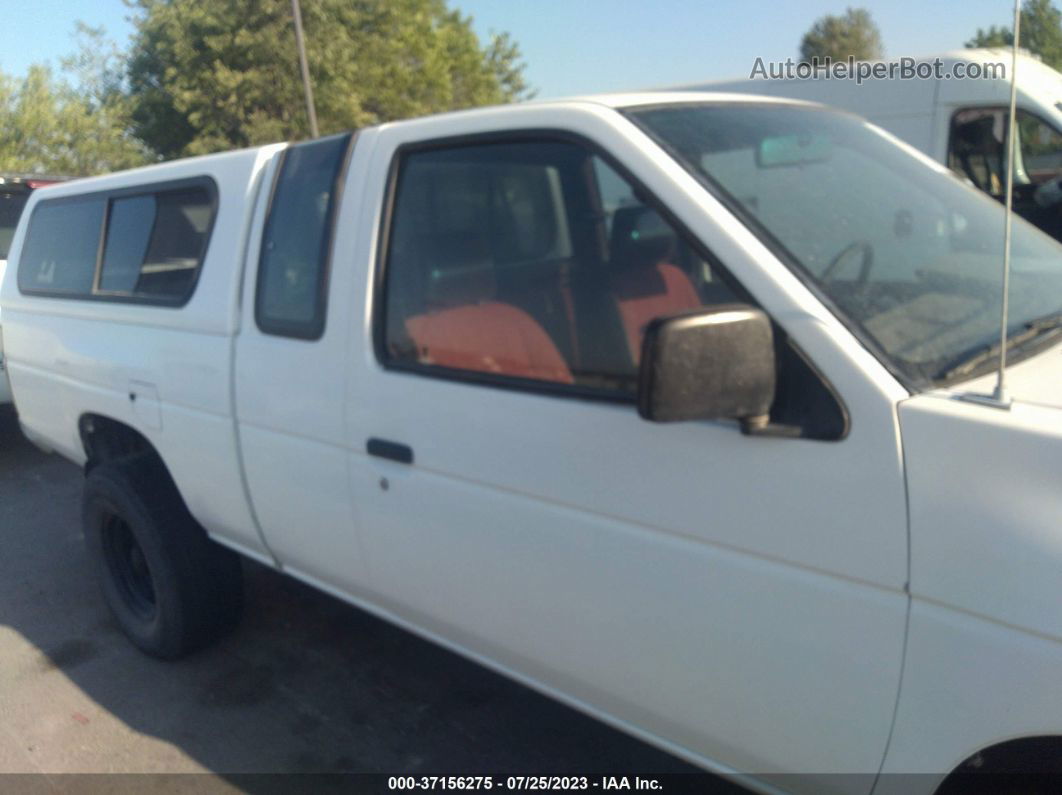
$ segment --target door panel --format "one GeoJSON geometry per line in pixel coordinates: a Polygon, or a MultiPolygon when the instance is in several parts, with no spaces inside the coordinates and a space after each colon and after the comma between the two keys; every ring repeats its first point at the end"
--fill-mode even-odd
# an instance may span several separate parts
{"type": "Polygon", "coordinates": [[[241,331],[237,339],[235,368],[238,428],[247,486],[258,523],[273,556],[284,567],[334,587],[346,587],[360,576],[362,560],[348,488],[343,409],[345,372],[339,364],[349,353],[345,326],[326,322],[328,315],[342,317],[349,311],[349,269],[331,269],[331,244],[337,180],[341,178],[351,142],[350,136],[336,136],[288,148],[276,176],[269,174],[273,194],[261,197],[253,229],[264,230],[249,246],[241,331]]]}
{"type": "MultiPolygon", "coordinates": [[[[618,262],[618,227],[634,241],[632,255],[652,249],[691,282],[705,303],[722,294],[719,264],[749,286],[763,279],[761,265],[740,255],[716,264],[698,247],[657,246],[662,227],[614,209],[631,206],[613,190],[597,192],[613,205],[585,210],[595,191],[578,196],[577,180],[558,166],[547,191],[497,184],[483,189],[516,202],[512,216],[529,224],[536,202],[566,202],[550,212],[564,224],[541,220],[510,248],[490,239],[466,246],[477,233],[455,235],[463,247],[447,261],[445,218],[460,228],[497,210],[468,198],[439,200],[448,211],[427,211],[412,229],[435,238],[398,247],[411,263],[430,256],[430,280],[422,296],[389,298],[389,316],[353,316],[352,339],[372,328],[385,337],[354,348],[346,403],[352,498],[363,521],[370,596],[415,623],[620,723],[631,724],[693,757],[752,772],[875,773],[881,764],[897,695],[906,612],[906,516],[893,397],[849,359],[843,331],[775,293],[761,299],[790,340],[806,353],[854,411],[848,435],[836,441],[747,437],[731,421],[656,425],[640,420],[630,402],[592,399],[592,387],[622,389],[637,367],[610,355],[593,360],[601,372],[587,372],[585,336],[567,348],[539,302],[526,301],[517,320],[515,292],[483,294],[484,284],[502,284],[537,251],[543,264],[560,251],[555,244],[532,245],[535,235],[564,236],[570,245],[569,284],[618,262]],[[570,368],[570,378],[534,367],[494,339],[527,328],[527,316],[545,330],[570,368]],[[410,446],[414,458],[408,465],[366,454],[366,440],[374,437],[410,446]],[[400,313],[433,321],[405,323],[411,344],[390,345],[391,336],[403,334],[400,313]],[[496,334],[466,334],[464,328],[493,322],[496,334]]],[[[709,252],[734,246],[710,232],[726,225],[702,194],[684,200],[677,192],[667,210],[689,228],[706,230],[701,241],[709,252]]],[[[382,196],[389,181],[391,155],[414,134],[419,148],[433,131],[427,122],[416,129],[381,132],[366,192],[382,196]]],[[[606,149],[631,147],[629,130],[590,111],[578,131],[606,149]]],[[[380,247],[378,214],[364,213],[356,259],[367,280],[380,247]]],[[[626,164],[643,185],[630,195],[646,197],[645,184],[662,182],[655,152],[627,152],[626,164]]],[[[866,791],[873,777],[802,779],[792,784],[813,791],[866,791]]],[[[632,303],[617,315],[623,351],[632,321],[646,305],[632,303]]],[[[484,167],[463,183],[472,196],[491,172],[484,167]]],[[[528,112],[528,128],[549,129],[552,118],[528,112]]],[[[568,155],[540,153],[536,162],[555,165],[568,155]]],[[[662,283],[676,277],[671,269],[651,262],[662,283]]],[[[584,318],[604,325],[607,312],[594,310],[584,318]]],[[[522,156],[513,148],[503,153],[510,166],[522,156]]],[[[459,184],[452,172],[441,185],[459,184]]],[[[437,191],[426,179],[418,190],[437,191]]]]}
{"type": "MultiPolygon", "coordinates": [[[[570,412],[568,427],[594,431],[594,438],[625,437],[630,447],[603,445],[576,456],[563,443],[564,431],[533,420],[519,442],[493,439],[495,423],[538,414],[532,404],[562,401],[491,394],[474,400],[475,387],[443,385],[437,390],[396,383],[386,392],[393,401],[415,394],[465,406],[461,440],[417,428],[412,410],[400,423],[418,431],[415,468],[359,457],[353,461],[354,499],[366,516],[366,547],[377,597],[413,620],[567,694],[687,748],[704,752],[739,769],[767,772],[869,772],[879,765],[894,703],[904,621],[903,601],[888,591],[740,550],[742,528],[773,522],[786,537],[813,543],[820,536],[792,517],[810,512],[804,499],[765,500],[741,513],[728,504],[754,483],[793,469],[782,447],[815,444],[747,439],[727,426],[685,429],[700,455],[683,457],[686,468],[703,472],[703,482],[668,511],[687,513],[680,531],[640,522],[633,517],[673,500],[678,490],[662,485],[671,469],[646,467],[674,456],[673,435],[640,421],[632,411],[595,406],[570,412]],[[526,474],[555,467],[554,489],[537,488],[536,478],[504,475],[521,467],[526,474]],[[463,461],[501,465],[489,479],[477,475],[463,461]],[[639,458],[639,467],[611,466],[618,458],[639,458]],[[612,421],[589,421],[601,411],[612,421]],[[729,472],[721,472],[719,460],[730,460],[729,472]]],[[[388,375],[380,380],[407,381],[417,376],[388,375]]],[[[450,425],[445,412],[437,417],[440,426],[450,425]]]]}

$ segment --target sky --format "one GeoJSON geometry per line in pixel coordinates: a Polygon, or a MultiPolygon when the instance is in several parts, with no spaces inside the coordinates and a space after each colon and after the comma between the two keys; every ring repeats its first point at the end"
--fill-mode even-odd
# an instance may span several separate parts
{"type": "MultiPolygon", "coordinates": [[[[958,48],[980,27],[1011,24],[1012,0],[776,0],[770,3],[739,0],[450,0],[450,5],[473,17],[476,32],[484,39],[493,31],[508,31],[520,45],[526,64],[526,78],[542,98],[597,92],[652,88],[747,76],[758,56],[767,61],[796,57],[801,36],[818,16],[842,13],[847,5],[868,7],[881,32],[888,57],[927,55],[958,48]]],[[[0,0],[0,71],[21,76],[31,63],[45,61],[58,68],[60,57],[75,51],[74,20],[102,27],[121,45],[127,44],[132,30],[127,7],[119,0],[0,0]]]]}

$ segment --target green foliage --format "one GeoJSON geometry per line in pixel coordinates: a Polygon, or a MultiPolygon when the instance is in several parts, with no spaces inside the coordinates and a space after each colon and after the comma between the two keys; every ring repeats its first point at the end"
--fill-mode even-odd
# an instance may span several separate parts
{"type": "MultiPolygon", "coordinates": [[[[1021,11],[1020,46],[1041,57],[1044,63],[1057,70],[1062,70],[1062,12],[1055,8],[1050,0],[1025,0],[1021,11]]],[[[974,37],[964,44],[969,48],[994,47],[1010,47],[1013,43],[1013,30],[1008,27],[992,26],[986,29],[978,29],[974,37]]]]}
{"type": "Polygon", "coordinates": [[[817,20],[803,37],[800,46],[800,53],[803,61],[810,62],[816,57],[821,61],[828,57],[834,61],[845,60],[850,56],[858,60],[873,60],[884,58],[884,50],[880,33],[868,10],[848,7],[842,16],[826,15],[817,20]]]}
{"type": "Polygon", "coordinates": [[[76,175],[90,175],[139,165],[148,161],[147,149],[129,134],[130,103],[121,90],[121,64],[117,54],[104,38],[101,30],[89,28],[79,23],[78,31],[81,41],[79,53],[64,61],[64,70],[75,75],[76,83],[55,76],[49,68],[39,65],[32,66],[23,80],[17,80],[0,72],[0,171],[76,175]]]}
{"type": "MultiPolygon", "coordinates": [[[[998,27],[993,25],[986,29],[979,28],[973,38],[965,42],[964,46],[968,48],[991,48],[1010,47],[1013,42],[1013,34],[1011,29],[1006,27],[998,27]]],[[[1023,24],[1023,33],[1025,30],[1025,25],[1023,24]]]]}
{"type": "MultiPolygon", "coordinates": [[[[136,10],[137,33],[128,69],[135,133],[164,158],[195,154],[307,136],[308,128],[295,44],[290,0],[129,0],[136,10]]],[[[506,34],[495,35],[485,47],[479,43],[468,18],[447,8],[445,0],[315,0],[302,5],[308,59],[321,134],[434,112],[509,101],[529,96],[518,48],[506,34]]]]}

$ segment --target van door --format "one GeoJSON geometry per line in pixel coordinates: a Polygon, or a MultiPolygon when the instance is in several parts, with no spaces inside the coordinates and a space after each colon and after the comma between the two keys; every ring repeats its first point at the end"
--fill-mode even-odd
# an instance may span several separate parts
{"type": "Polygon", "coordinates": [[[723,213],[702,193],[660,201],[674,178],[663,175],[659,151],[635,147],[629,127],[594,116],[563,132],[543,132],[554,119],[521,116],[533,130],[456,137],[448,127],[432,139],[428,125],[381,131],[367,188],[388,211],[363,215],[355,266],[375,282],[369,316],[354,312],[347,410],[353,500],[362,516],[373,601],[403,620],[567,701],[688,757],[744,771],[869,774],[855,777],[797,777],[785,785],[814,792],[869,790],[883,756],[897,695],[906,612],[905,505],[893,399],[846,363],[816,322],[802,324],[797,307],[776,311],[783,376],[780,398],[815,438],[744,437],[734,422],[649,423],[638,418],[633,402],[642,331],[650,318],[712,304],[756,300],[737,277],[746,259],[711,220],[697,240],[681,220],[723,213]]]}
{"type": "Polygon", "coordinates": [[[361,561],[349,500],[343,434],[344,371],[337,363],[347,357],[348,341],[345,327],[328,320],[346,315],[350,290],[349,273],[331,270],[333,218],[353,139],[348,133],[288,147],[280,156],[257,212],[248,248],[241,328],[236,344],[235,383],[237,426],[248,491],[262,534],[279,564],[306,579],[332,586],[356,577],[361,561]]]}

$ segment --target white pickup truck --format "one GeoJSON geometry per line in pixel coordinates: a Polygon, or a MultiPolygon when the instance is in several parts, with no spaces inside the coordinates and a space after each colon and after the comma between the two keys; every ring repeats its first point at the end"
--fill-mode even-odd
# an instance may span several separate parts
{"type": "Polygon", "coordinates": [[[85,466],[84,533],[110,609],[134,644],[167,659],[202,646],[237,621],[241,597],[239,553],[289,573],[696,763],[758,789],[821,793],[934,791],[953,770],[1058,769],[1062,758],[1062,416],[1062,246],[1016,219],[1009,319],[1009,401],[987,401],[999,335],[1002,207],[864,120],[804,103],[716,94],[660,93],[534,103],[386,124],[348,135],[189,159],[59,186],[29,200],[1,291],[8,365],[21,425],[32,440],[85,466]]]}

